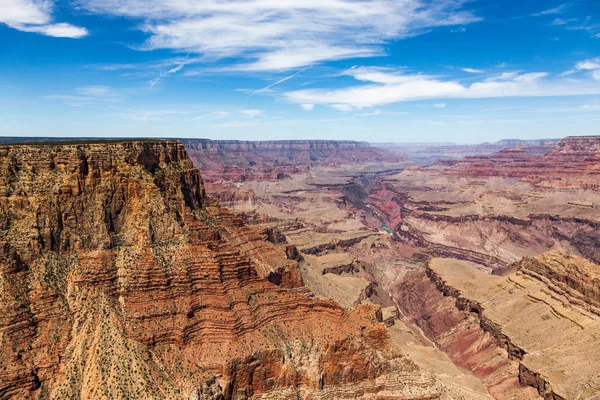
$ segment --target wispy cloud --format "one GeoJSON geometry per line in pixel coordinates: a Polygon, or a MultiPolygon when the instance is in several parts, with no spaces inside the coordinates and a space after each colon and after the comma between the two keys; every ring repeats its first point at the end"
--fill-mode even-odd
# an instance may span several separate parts
{"type": "Polygon", "coordinates": [[[444,103],[438,103],[433,105],[435,106],[433,107],[438,108],[445,108],[446,106],[446,104],[444,103]]]}
{"type": "Polygon", "coordinates": [[[384,45],[389,41],[417,35],[436,27],[449,26],[460,26],[480,20],[473,12],[465,9],[468,0],[362,0],[289,0],[283,1],[263,0],[199,1],[179,0],[77,0],[80,6],[96,14],[123,16],[140,20],[140,27],[151,36],[145,44],[144,49],[169,49],[199,54],[209,60],[231,59],[230,68],[242,70],[284,70],[302,67],[326,61],[379,55],[384,53],[384,45]]]}
{"type": "Polygon", "coordinates": [[[52,14],[54,3],[50,0],[2,0],[0,4],[0,22],[14,29],[26,32],[32,32],[54,37],[65,38],[81,38],[88,35],[87,29],[66,23],[55,23],[52,14]]]}
{"type": "Polygon", "coordinates": [[[61,102],[66,105],[73,107],[81,107],[90,105],[95,103],[96,99],[92,97],[87,96],[69,95],[49,95],[44,98],[61,102]]]}
{"type": "Polygon", "coordinates": [[[344,73],[366,84],[337,89],[319,89],[294,91],[286,93],[286,98],[290,101],[302,104],[325,104],[345,112],[354,107],[358,108],[369,107],[402,102],[429,99],[464,98],[532,97],[537,96],[563,96],[593,94],[600,94],[600,85],[589,80],[585,81],[551,78],[547,72],[519,73],[507,73],[466,85],[454,80],[443,80],[433,76],[418,74],[405,74],[401,72],[384,71],[380,68],[361,67],[348,70],[344,73]]]}
{"type": "Polygon", "coordinates": [[[313,66],[309,66],[309,67],[303,69],[291,75],[285,77],[267,86],[255,91],[251,93],[247,96],[248,98],[260,93],[267,91],[273,87],[285,82],[310,69],[313,66]]]}
{"type": "Polygon", "coordinates": [[[536,17],[548,15],[553,15],[563,13],[570,5],[570,3],[565,3],[558,6],[535,13],[531,14],[532,16],[536,17]]]}
{"type": "Polygon", "coordinates": [[[90,86],[86,86],[75,88],[74,94],[58,94],[45,96],[47,99],[60,101],[65,104],[74,107],[81,107],[101,103],[115,103],[121,100],[121,95],[117,93],[111,88],[107,86],[96,86],[92,85],[90,86]]]}
{"type": "Polygon", "coordinates": [[[79,94],[83,95],[99,97],[100,96],[106,96],[111,94],[112,93],[112,89],[110,87],[106,86],[95,86],[91,85],[93,86],[88,86],[76,88],[76,90],[79,94]]]}
{"type": "Polygon", "coordinates": [[[180,71],[184,68],[186,64],[185,63],[181,63],[176,66],[166,71],[162,71],[158,73],[156,77],[150,81],[150,86],[153,87],[162,79],[170,76],[180,71]]]}
{"type": "Polygon", "coordinates": [[[303,110],[308,111],[313,111],[314,109],[314,104],[300,104],[300,106],[303,110]]]}
{"type": "Polygon", "coordinates": [[[242,110],[240,113],[244,116],[246,117],[255,118],[263,115],[264,114],[264,110],[256,109],[245,109],[247,110],[242,110]]]}
{"type": "Polygon", "coordinates": [[[474,74],[483,73],[484,71],[478,69],[470,68],[461,68],[461,70],[465,72],[474,74]]]}

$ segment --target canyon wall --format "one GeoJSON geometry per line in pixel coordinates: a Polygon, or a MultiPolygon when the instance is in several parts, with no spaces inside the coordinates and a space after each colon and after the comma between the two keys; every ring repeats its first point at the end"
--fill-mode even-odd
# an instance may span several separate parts
{"type": "Polygon", "coordinates": [[[372,147],[366,142],[319,140],[273,141],[245,141],[194,139],[181,139],[193,162],[202,172],[207,181],[229,181],[238,182],[246,180],[274,181],[287,178],[294,174],[306,172],[312,166],[321,165],[336,166],[352,164],[396,163],[407,160],[405,156],[389,152],[372,147]]]}
{"type": "Polygon", "coordinates": [[[433,377],[422,371],[390,343],[376,307],[366,305],[347,311],[332,301],[312,299],[303,287],[294,246],[272,243],[274,235],[251,228],[205,195],[202,179],[180,143],[169,141],[106,142],[0,146],[0,348],[0,398],[163,399],[220,399],[320,397],[376,397],[380,393],[402,398],[421,399],[442,397],[443,389],[433,377]]]}
{"type": "Polygon", "coordinates": [[[509,149],[504,149],[490,156],[482,156],[466,157],[462,161],[448,163],[453,166],[448,169],[448,173],[479,177],[494,176],[516,177],[527,180],[539,185],[554,187],[575,187],[592,190],[600,190],[600,136],[571,136],[560,141],[555,149],[540,155],[533,155],[527,151],[527,148],[517,146],[509,149]]]}

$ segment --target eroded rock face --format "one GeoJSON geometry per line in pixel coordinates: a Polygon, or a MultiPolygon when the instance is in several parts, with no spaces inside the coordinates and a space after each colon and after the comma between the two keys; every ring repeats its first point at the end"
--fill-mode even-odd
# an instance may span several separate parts
{"type": "Polygon", "coordinates": [[[600,307],[600,267],[597,265],[581,257],[573,255],[567,255],[563,252],[559,251],[553,251],[541,255],[537,257],[526,257],[519,264],[519,270],[529,274],[535,275],[540,279],[547,279],[554,285],[564,289],[566,295],[571,295],[595,307],[600,307]]]}
{"type": "Polygon", "coordinates": [[[600,391],[597,366],[600,359],[598,340],[600,329],[598,308],[582,300],[582,292],[586,292],[585,298],[594,298],[582,285],[585,276],[592,278],[600,267],[585,260],[558,252],[552,252],[522,262],[520,270],[503,277],[488,274],[480,268],[455,259],[435,259],[430,262],[427,271],[428,281],[415,276],[398,289],[403,309],[421,323],[430,335],[458,362],[469,362],[473,354],[486,355],[484,359],[468,367],[477,371],[485,365],[492,367],[488,372],[494,373],[499,371],[494,365],[505,365],[501,368],[513,379],[517,376],[520,383],[535,388],[542,397],[551,400],[586,398],[597,399],[600,391]],[[420,298],[411,295],[410,286],[422,285],[421,292],[429,294],[420,298]],[[489,356],[495,352],[506,355],[504,363],[496,364],[502,360],[489,356]],[[477,346],[469,345],[474,337],[480,337],[477,346]],[[410,295],[405,300],[402,293],[410,295]]]}
{"type": "Polygon", "coordinates": [[[244,141],[193,139],[184,139],[183,142],[193,162],[202,172],[205,179],[210,182],[215,181],[230,181],[234,182],[255,181],[275,181],[287,179],[292,175],[306,172],[311,166],[320,165],[338,166],[343,164],[358,163],[397,163],[407,159],[404,156],[374,148],[365,142],[317,140],[279,141],[244,141]]]}
{"type": "Polygon", "coordinates": [[[563,139],[554,150],[550,151],[545,154],[534,156],[521,147],[504,149],[491,156],[467,157],[462,161],[455,163],[453,167],[448,169],[448,173],[480,177],[495,176],[504,176],[521,178],[535,183],[553,187],[577,187],[597,191],[600,187],[600,136],[574,136],[563,139]]]}
{"type": "Polygon", "coordinates": [[[443,393],[438,383],[389,346],[385,326],[379,322],[376,307],[362,306],[355,311],[345,310],[332,301],[314,300],[297,292],[302,287],[297,254],[290,245],[271,243],[269,233],[252,229],[204,195],[202,179],[180,143],[165,141],[6,146],[0,147],[0,343],[0,398],[79,398],[83,399],[168,398],[266,398],[295,386],[288,396],[327,394],[324,398],[383,393],[402,398],[437,398],[443,393]],[[276,273],[278,286],[265,278],[276,273]],[[402,383],[392,377],[404,376],[402,383]]]}

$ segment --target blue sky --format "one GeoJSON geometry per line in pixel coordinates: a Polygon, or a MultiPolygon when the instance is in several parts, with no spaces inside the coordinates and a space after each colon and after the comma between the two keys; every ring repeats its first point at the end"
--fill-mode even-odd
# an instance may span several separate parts
{"type": "Polygon", "coordinates": [[[257,140],[280,139],[349,139],[375,142],[448,141],[471,143],[510,138],[546,138],[600,133],[600,0],[551,1],[477,0],[109,0],[0,0],[0,135],[49,136],[146,136],[257,140]]]}

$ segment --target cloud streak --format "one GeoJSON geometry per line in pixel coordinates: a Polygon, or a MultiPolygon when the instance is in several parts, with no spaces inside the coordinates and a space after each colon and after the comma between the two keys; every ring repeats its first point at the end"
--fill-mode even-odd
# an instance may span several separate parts
{"type": "Polygon", "coordinates": [[[537,17],[549,15],[553,15],[563,13],[565,9],[569,7],[570,5],[569,3],[565,3],[563,4],[553,8],[548,9],[535,13],[531,14],[532,16],[537,17]]]}
{"type": "Polygon", "coordinates": [[[228,1],[208,0],[203,1],[171,0],[77,0],[80,6],[96,14],[122,16],[139,20],[141,29],[150,36],[145,44],[144,49],[169,49],[198,54],[208,60],[232,59],[232,69],[251,71],[285,70],[304,67],[326,61],[380,55],[384,53],[385,44],[390,41],[417,35],[436,27],[465,25],[481,19],[464,8],[467,0],[307,0],[232,0],[228,1]]]}
{"type": "Polygon", "coordinates": [[[283,78],[263,88],[251,93],[246,97],[248,98],[260,93],[264,92],[272,88],[273,87],[285,82],[310,69],[313,66],[309,66],[309,67],[303,69],[293,74],[283,78]]]}

